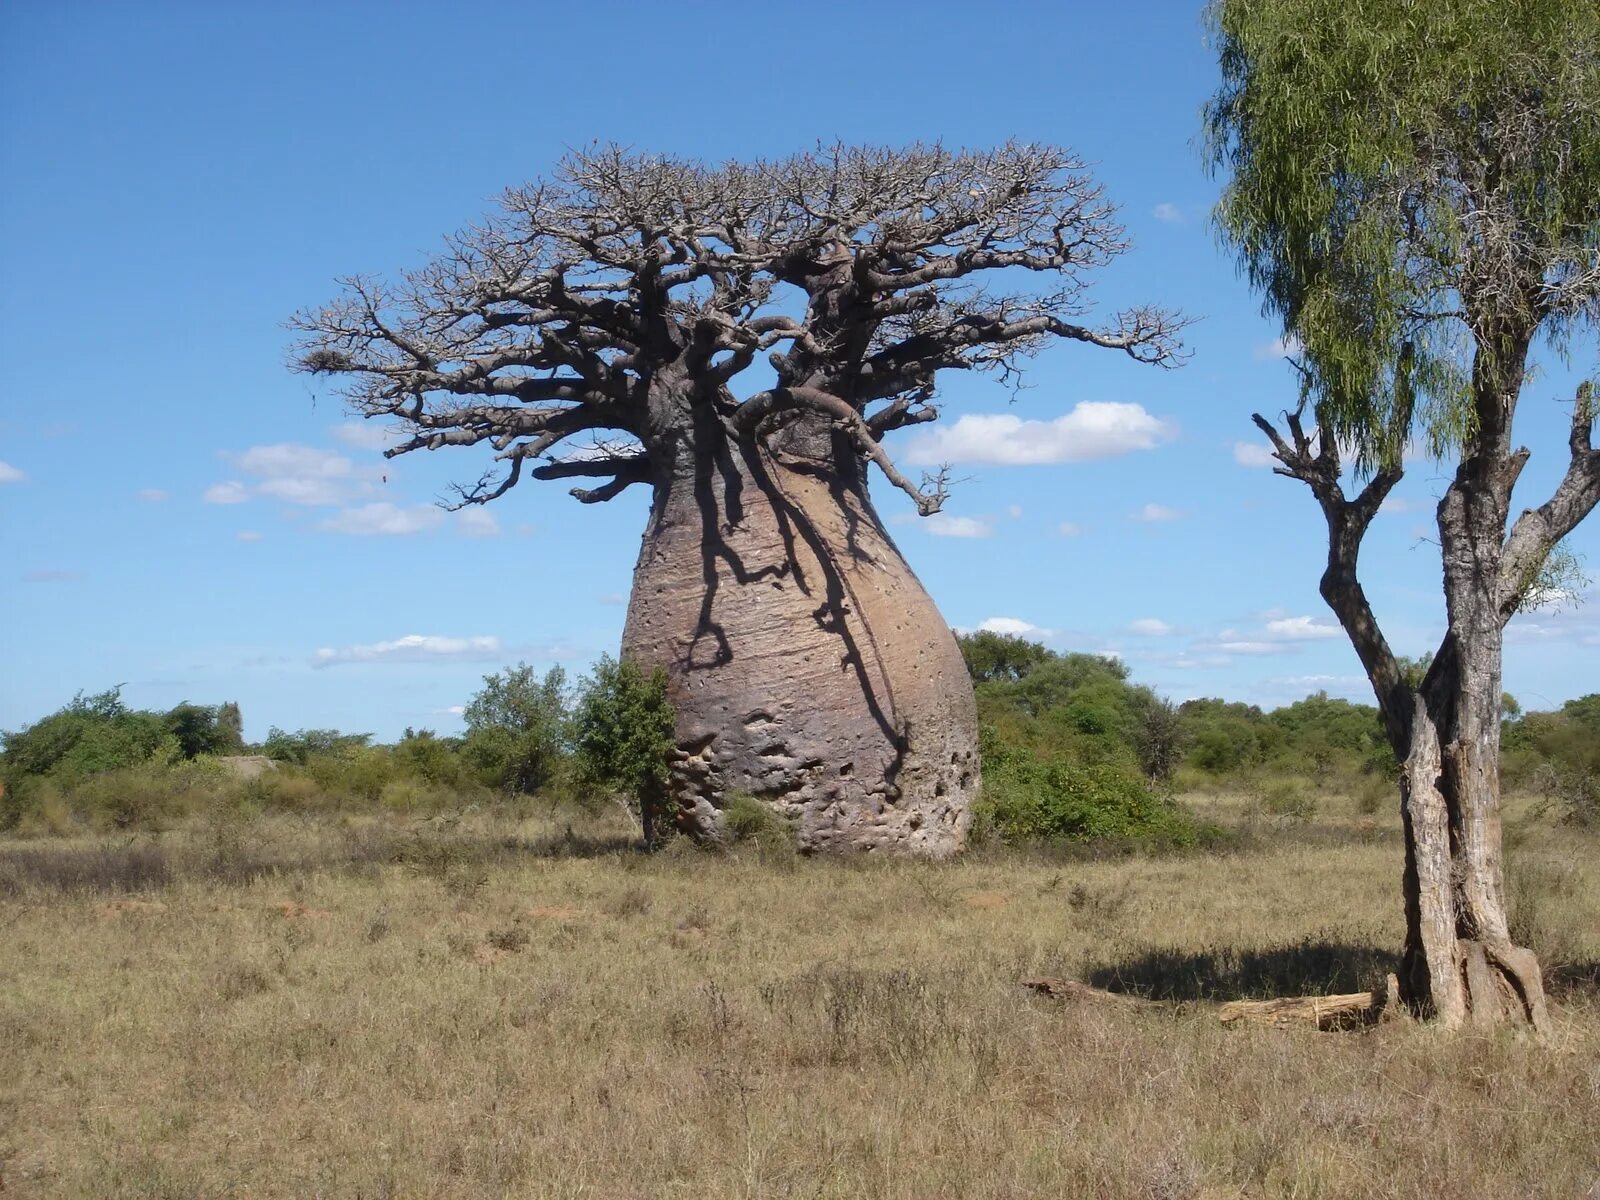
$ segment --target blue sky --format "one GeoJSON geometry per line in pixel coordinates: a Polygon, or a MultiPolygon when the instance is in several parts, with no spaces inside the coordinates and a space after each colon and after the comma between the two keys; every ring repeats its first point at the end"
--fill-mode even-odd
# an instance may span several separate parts
{"type": "MultiPolygon", "coordinates": [[[[1214,71],[1196,4],[641,5],[101,4],[15,1],[0,11],[0,606],[0,728],[18,728],[83,691],[121,683],[135,706],[239,700],[252,738],[274,725],[397,733],[407,725],[449,730],[483,674],[520,659],[577,670],[617,645],[647,499],[637,488],[607,506],[578,506],[559,485],[526,484],[467,520],[431,506],[450,479],[472,480],[484,465],[470,450],[381,460],[369,427],[350,426],[332,390],[285,371],[288,315],[333,296],[335,276],[414,265],[512,185],[544,174],[566,147],[598,139],[709,159],[785,154],[823,140],[987,146],[1009,138],[1064,143],[1092,162],[1135,242],[1095,285],[1103,310],[1153,300],[1194,315],[1188,366],[1165,373],[1077,344],[1047,349],[1017,397],[988,378],[950,380],[940,425],[895,435],[902,458],[957,457],[961,483],[943,519],[919,522],[890,487],[875,492],[899,543],[953,626],[1032,630],[1057,648],[1114,652],[1174,700],[1212,694],[1274,706],[1318,688],[1367,700],[1358,665],[1315,593],[1324,551],[1322,520],[1305,489],[1262,467],[1249,413],[1282,410],[1294,396],[1277,337],[1206,225],[1217,185],[1203,173],[1196,132],[1214,71]]],[[[1392,642],[1405,654],[1432,648],[1443,628],[1431,510],[1446,468],[1416,462],[1368,538],[1363,578],[1392,642]]],[[[1534,708],[1600,689],[1600,595],[1513,622],[1507,656],[1507,687],[1534,708]]],[[[1533,454],[1518,500],[1542,502],[1563,467],[1565,400],[1597,359],[1590,339],[1563,361],[1544,353],[1518,428],[1533,454]]],[[[1570,543],[1592,568],[1600,562],[1600,520],[1570,543]]]]}

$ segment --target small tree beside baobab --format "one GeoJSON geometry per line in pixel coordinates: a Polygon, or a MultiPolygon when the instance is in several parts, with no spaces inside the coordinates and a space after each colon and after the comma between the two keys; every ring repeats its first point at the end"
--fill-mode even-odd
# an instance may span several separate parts
{"type": "Polygon", "coordinates": [[[1531,453],[1512,438],[1536,340],[1592,335],[1600,315],[1600,7],[1561,0],[1220,0],[1211,9],[1224,79],[1207,112],[1215,164],[1231,174],[1217,214],[1223,233],[1300,352],[1301,404],[1278,425],[1256,415],[1284,475],[1307,484],[1327,519],[1328,553],[1320,591],[1351,639],[1375,692],[1400,771],[1407,937],[1400,981],[1403,999],[1446,1025],[1548,1022],[1538,960],[1512,941],[1506,909],[1499,810],[1499,753],[1503,630],[1560,558],[1559,544],[1600,501],[1600,457],[1592,443],[1596,411],[1592,386],[1581,385],[1572,404],[1563,475],[1550,494],[1513,517],[1512,492],[1531,453]],[[1392,652],[1357,577],[1358,551],[1373,518],[1404,472],[1404,452],[1414,438],[1457,465],[1437,509],[1447,632],[1418,679],[1392,652]],[[1352,497],[1341,478],[1348,462],[1362,484],[1352,497]]]}
{"type": "Polygon", "coordinates": [[[1084,322],[1086,276],[1125,249],[1113,212],[1076,158],[1052,146],[1008,145],[990,152],[832,147],[778,161],[707,165],[598,147],[569,155],[552,180],[507,191],[495,217],[450,239],[443,255],[391,283],[351,277],[340,300],[299,316],[301,370],[340,377],[357,414],[399,420],[407,435],[389,454],[450,447],[493,447],[496,469],[459,493],[461,505],[495,501],[523,479],[595,481],[572,492],[582,503],[609,501],[637,483],[652,496],[622,643],[625,660],[666,672],[678,743],[669,789],[671,816],[689,832],[714,837],[728,795],[754,793],[797,826],[804,848],[876,848],[942,855],[961,847],[979,774],[972,692],[954,639],[880,522],[867,491],[869,462],[928,515],[946,500],[943,473],[913,482],[892,461],[885,435],[936,418],[935,381],[945,371],[1016,372],[1025,358],[1058,338],[1112,350],[1158,366],[1174,362],[1179,320],[1157,308],[1132,308],[1099,327],[1084,322]],[[1029,275],[1043,288],[1010,290],[1029,275]]]}

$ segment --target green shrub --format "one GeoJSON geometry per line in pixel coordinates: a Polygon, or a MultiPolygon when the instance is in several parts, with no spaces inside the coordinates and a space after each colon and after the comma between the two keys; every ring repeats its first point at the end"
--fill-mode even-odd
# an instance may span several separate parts
{"type": "Polygon", "coordinates": [[[984,730],[984,784],[978,812],[981,829],[1009,842],[1138,841],[1169,846],[1190,846],[1198,840],[1200,830],[1191,816],[1169,797],[1154,792],[1139,775],[1121,768],[1045,760],[1024,749],[998,743],[992,726],[984,730]]]}
{"type": "Polygon", "coordinates": [[[535,792],[551,783],[563,766],[569,737],[565,671],[553,666],[540,681],[530,666],[521,664],[484,678],[484,685],[465,708],[464,717],[468,730],[462,749],[462,757],[479,782],[515,795],[535,792]]]}
{"type": "Polygon", "coordinates": [[[753,846],[764,856],[792,855],[796,850],[796,837],[794,828],[769,805],[755,796],[744,793],[734,793],[727,798],[723,808],[723,826],[726,840],[736,844],[741,843],[753,846]]]}
{"type": "Polygon", "coordinates": [[[668,699],[666,674],[659,666],[646,676],[636,664],[602,656],[582,686],[573,721],[580,781],[589,787],[622,795],[636,806],[647,842],[654,845],[671,815],[666,811],[670,766],[675,750],[673,709],[668,699]]]}

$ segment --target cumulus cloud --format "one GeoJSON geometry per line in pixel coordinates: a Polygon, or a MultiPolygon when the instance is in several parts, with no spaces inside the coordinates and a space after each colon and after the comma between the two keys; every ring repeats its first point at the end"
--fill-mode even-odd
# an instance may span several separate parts
{"type": "Polygon", "coordinates": [[[1155,447],[1177,435],[1175,426],[1152,415],[1137,403],[1087,401],[1077,404],[1071,412],[1053,420],[1026,420],[1009,413],[963,415],[950,426],[925,431],[912,439],[904,456],[909,463],[923,465],[950,463],[1017,465],[1081,462],[1108,458],[1155,447]]]}
{"type": "Polygon", "coordinates": [[[260,532],[247,530],[237,531],[235,535],[236,540],[246,543],[251,543],[260,541],[263,535],[260,532]]]}
{"type": "Polygon", "coordinates": [[[1203,645],[1229,654],[1248,655],[1274,655],[1284,653],[1286,648],[1284,644],[1280,642],[1253,640],[1239,640],[1237,636],[1229,637],[1234,631],[1225,631],[1221,638],[1203,645]]]}
{"type": "Polygon", "coordinates": [[[207,504],[228,505],[243,503],[249,498],[249,491],[241,481],[227,481],[208,487],[202,495],[202,501],[207,504]]]}
{"type": "Polygon", "coordinates": [[[1063,521],[1057,525],[1057,532],[1060,536],[1067,537],[1075,537],[1084,532],[1084,527],[1078,524],[1068,521],[1063,521]]]}
{"type": "Polygon", "coordinates": [[[135,493],[138,499],[145,502],[156,503],[164,502],[170,499],[170,493],[164,489],[154,488],[144,488],[135,493]]]}
{"type": "Polygon", "coordinates": [[[1131,514],[1133,519],[1143,522],[1152,523],[1173,521],[1178,520],[1186,515],[1183,511],[1175,509],[1156,503],[1147,503],[1135,513],[1131,514]]]}
{"type": "Polygon", "coordinates": [[[992,535],[992,525],[985,519],[950,515],[943,513],[936,513],[921,521],[921,526],[929,533],[935,536],[961,538],[984,538],[992,535]]]}
{"type": "Polygon", "coordinates": [[[1155,206],[1153,213],[1156,219],[1165,223],[1180,223],[1184,220],[1182,210],[1175,204],[1168,202],[1164,202],[1155,206]]]}
{"type": "Polygon", "coordinates": [[[1318,640],[1339,637],[1341,632],[1337,626],[1319,621],[1312,616],[1288,616],[1267,621],[1266,628],[1267,635],[1273,639],[1287,641],[1318,640]]]}
{"type": "Polygon", "coordinates": [[[349,457],[335,451],[293,443],[278,443],[250,447],[242,452],[222,455],[242,475],[250,477],[254,482],[249,486],[238,481],[217,485],[210,491],[236,498],[210,501],[216,503],[238,503],[252,494],[270,497],[298,507],[335,507],[372,491],[373,469],[358,469],[349,457]]]}
{"type": "Polygon", "coordinates": [[[1303,349],[1302,343],[1292,335],[1278,338],[1271,342],[1258,345],[1253,349],[1253,358],[1262,361],[1276,360],[1299,355],[1303,349]]]}
{"type": "Polygon", "coordinates": [[[423,504],[403,508],[387,501],[382,501],[345,509],[319,524],[319,528],[331,532],[360,536],[403,536],[428,531],[440,526],[444,520],[444,513],[435,506],[423,504]]]}
{"type": "Polygon", "coordinates": [[[620,593],[607,593],[598,597],[598,603],[607,606],[624,606],[627,602],[627,597],[620,593]]]}
{"type": "Polygon", "coordinates": [[[1024,514],[1024,510],[1022,506],[1017,504],[1010,504],[1007,509],[1008,516],[1012,519],[1020,519],[1024,514]]]}
{"type": "Polygon", "coordinates": [[[1164,621],[1154,618],[1142,618],[1132,621],[1127,628],[1127,632],[1136,636],[1153,637],[1162,637],[1167,636],[1174,632],[1174,627],[1164,621]]]}
{"type": "Polygon", "coordinates": [[[1274,467],[1279,465],[1270,447],[1263,443],[1239,441],[1234,444],[1233,453],[1236,464],[1248,467],[1274,467]]]}
{"type": "Polygon", "coordinates": [[[27,481],[28,477],[25,472],[4,461],[0,461],[0,484],[22,483],[27,481]]]}
{"type": "Polygon", "coordinates": [[[500,640],[493,636],[452,637],[448,636],[410,634],[391,641],[318,649],[312,659],[312,666],[321,667],[352,663],[397,662],[422,662],[448,660],[485,660],[497,658],[502,652],[500,640]]]}
{"type": "Polygon", "coordinates": [[[978,625],[978,630],[1004,635],[1021,636],[1035,635],[1047,636],[1050,631],[1018,618],[1000,616],[987,618],[978,625]]]}
{"type": "Polygon", "coordinates": [[[501,533],[501,528],[495,515],[487,509],[480,507],[472,507],[456,512],[456,531],[462,536],[472,538],[484,538],[496,536],[501,533]]]}

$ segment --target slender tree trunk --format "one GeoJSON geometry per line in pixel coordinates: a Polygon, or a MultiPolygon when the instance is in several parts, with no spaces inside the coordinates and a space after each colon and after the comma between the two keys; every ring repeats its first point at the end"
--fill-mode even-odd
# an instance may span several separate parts
{"type": "Polygon", "coordinates": [[[890,850],[939,857],[962,848],[979,779],[975,709],[971,684],[953,635],[885,531],[868,497],[862,461],[850,440],[822,422],[797,422],[789,432],[756,440],[734,438],[701,405],[695,429],[678,428],[671,467],[659,473],[628,612],[623,653],[642,664],[665,666],[677,715],[678,760],[674,766],[670,807],[681,829],[703,838],[719,837],[725,803],[736,793],[752,793],[794,823],[803,850],[890,850]]]}
{"type": "Polygon", "coordinates": [[[1439,509],[1450,632],[1417,695],[1402,775],[1406,860],[1404,880],[1407,929],[1401,993],[1414,1007],[1431,1012],[1447,1027],[1523,1022],[1542,1030],[1549,1025],[1539,964],[1532,950],[1513,944],[1506,910],[1500,815],[1499,760],[1503,617],[1497,592],[1504,512],[1471,512],[1475,505],[1495,505],[1510,488],[1475,491],[1458,483],[1449,490],[1439,509]]]}

